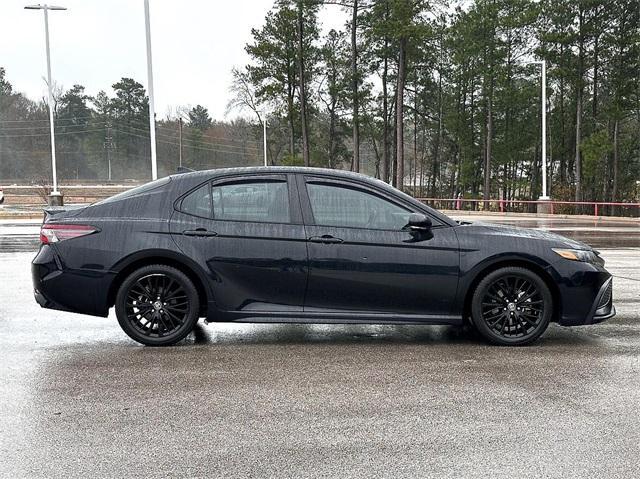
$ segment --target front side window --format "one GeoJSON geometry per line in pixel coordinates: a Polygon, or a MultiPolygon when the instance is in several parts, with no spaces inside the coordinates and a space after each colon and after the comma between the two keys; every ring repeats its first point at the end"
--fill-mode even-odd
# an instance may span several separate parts
{"type": "Polygon", "coordinates": [[[401,230],[408,222],[410,211],[404,208],[370,193],[347,187],[317,183],[307,183],[307,189],[316,225],[391,230],[401,230]]]}
{"type": "Polygon", "coordinates": [[[285,181],[257,181],[253,182],[242,182],[218,186],[214,186],[212,191],[213,209],[213,215],[215,220],[228,220],[256,222],[289,223],[290,219],[288,188],[285,181]]]}

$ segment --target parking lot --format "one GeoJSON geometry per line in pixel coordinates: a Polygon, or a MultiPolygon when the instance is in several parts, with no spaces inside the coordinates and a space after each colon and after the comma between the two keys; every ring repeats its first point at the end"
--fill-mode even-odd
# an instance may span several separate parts
{"type": "MultiPolygon", "coordinates": [[[[537,344],[520,349],[488,346],[468,331],[450,327],[390,326],[203,324],[180,346],[159,349],[140,347],[121,332],[114,315],[102,319],[40,309],[32,297],[29,261],[34,256],[30,226],[22,224],[23,241],[5,242],[0,257],[0,472],[3,477],[171,477],[179,475],[206,477],[590,477],[627,478],[640,476],[640,266],[640,228],[637,223],[599,223],[557,219],[554,223],[502,218],[504,222],[556,230],[592,243],[600,249],[614,275],[614,301],[619,315],[604,324],[567,329],[553,324],[537,344]]],[[[5,226],[0,233],[11,237],[14,226],[5,226]]]]}

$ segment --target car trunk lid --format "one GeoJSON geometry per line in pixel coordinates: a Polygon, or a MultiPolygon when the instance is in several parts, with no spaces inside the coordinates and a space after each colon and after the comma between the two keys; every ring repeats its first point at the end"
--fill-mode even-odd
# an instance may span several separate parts
{"type": "Polygon", "coordinates": [[[88,205],[69,205],[65,206],[53,206],[44,208],[44,214],[43,223],[47,223],[77,216],[80,212],[84,210],[88,205]]]}

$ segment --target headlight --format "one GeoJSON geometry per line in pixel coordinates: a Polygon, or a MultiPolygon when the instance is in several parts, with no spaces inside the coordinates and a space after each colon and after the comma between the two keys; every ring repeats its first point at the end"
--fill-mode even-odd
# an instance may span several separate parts
{"type": "Polygon", "coordinates": [[[604,264],[604,261],[599,257],[597,253],[591,250],[564,249],[554,248],[553,247],[553,251],[560,256],[564,258],[569,260],[600,264],[604,264]]]}

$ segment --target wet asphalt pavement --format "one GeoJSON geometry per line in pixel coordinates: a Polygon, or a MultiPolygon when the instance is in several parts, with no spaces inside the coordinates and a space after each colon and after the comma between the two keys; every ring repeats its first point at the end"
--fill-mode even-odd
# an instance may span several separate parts
{"type": "MultiPolygon", "coordinates": [[[[43,310],[32,300],[29,264],[33,252],[0,253],[0,477],[452,477],[587,477],[628,478],[640,476],[640,247],[630,248],[626,239],[620,248],[601,248],[614,279],[614,299],[619,315],[605,324],[567,329],[554,324],[535,345],[523,348],[488,347],[469,332],[450,327],[201,324],[180,346],[157,349],[138,346],[120,331],[114,316],[104,319],[43,310]]],[[[616,247],[615,239],[603,241],[616,247]]]]}

